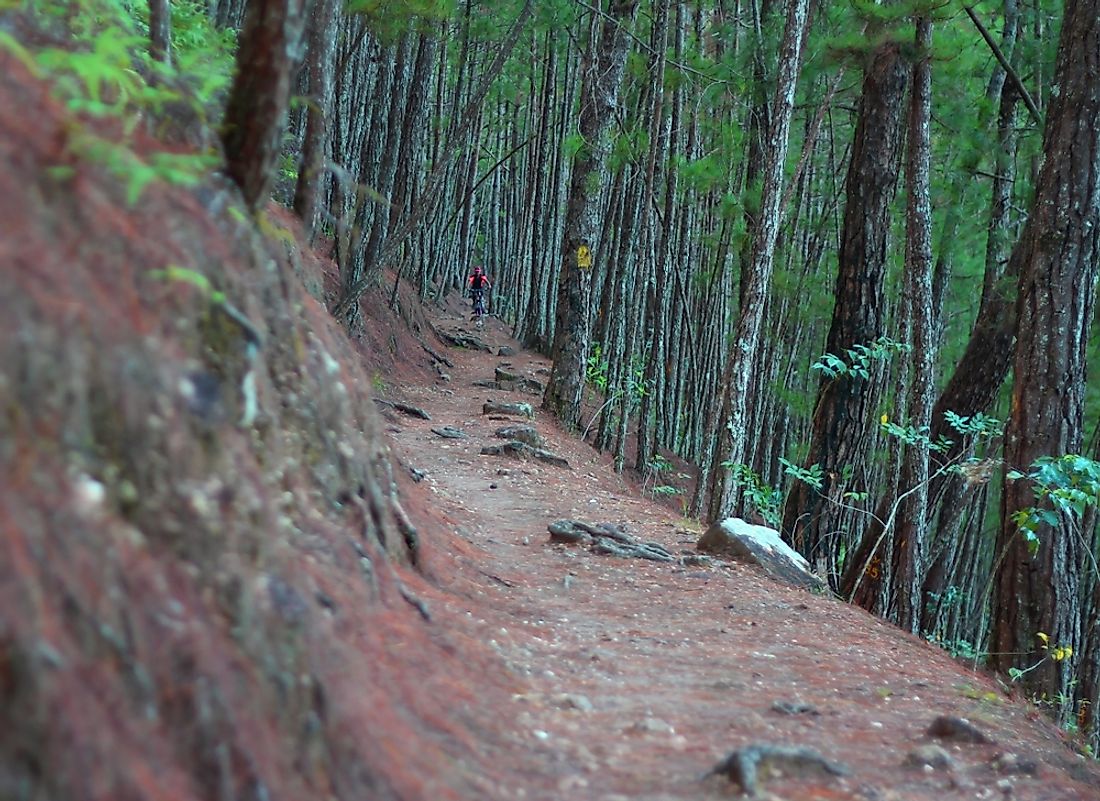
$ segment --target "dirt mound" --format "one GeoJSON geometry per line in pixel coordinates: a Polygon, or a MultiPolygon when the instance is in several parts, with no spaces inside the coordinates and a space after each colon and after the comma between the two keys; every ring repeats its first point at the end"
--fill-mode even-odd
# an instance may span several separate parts
{"type": "Polygon", "coordinates": [[[295,230],[276,209],[249,222],[230,186],[214,182],[190,193],[151,183],[131,207],[116,175],[72,144],[77,137],[112,137],[110,126],[72,117],[17,61],[0,54],[0,213],[4,220],[0,306],[0,798],[472,798],[476,772],[460,763],[469,754],[470,725],[449,711],[472,693],[431,668],[448,658],[475,667],[486,658],[439,639],[423,618],[431,610],[416,594],[425,582],[407,566],[429,550],[396,504],[396,476],[369,396],[372,375],[320,302],[322,268],[295,243],[295,230]],[[417,744],[397,759],[389,736],[417,744]],[[407,671],[428,675],[409,684],[407,671]]]}

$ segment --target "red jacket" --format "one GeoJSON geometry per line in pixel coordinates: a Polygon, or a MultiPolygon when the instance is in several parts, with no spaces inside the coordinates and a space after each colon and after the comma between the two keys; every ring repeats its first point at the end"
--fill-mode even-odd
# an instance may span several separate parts
{"type": "Polygon", "coordinates": [[[474,288],[483,290],[491,288],[492,285],[486,274],[482,273],[480,275],[472,274],[467,278],[467,288],[473,290],[474,288]],[[480,277],[481,281],[478,287],[474,287],[474,279],[480,277]]]}

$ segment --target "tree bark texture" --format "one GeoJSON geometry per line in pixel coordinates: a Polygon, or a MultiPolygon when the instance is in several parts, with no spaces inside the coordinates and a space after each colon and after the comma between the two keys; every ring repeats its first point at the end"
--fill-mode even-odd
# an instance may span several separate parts
{"type": "Polygon", "coordinates": [[[240,34],[236,73],[227,104],[223,125],[223,143],[225,148],[228,174],[240,188],[248,208],[256,210],[267,201],[273,178],[273,169],[281,148],[281,140],[289,98],[291,76],[301,56],[299,46],[309,0],[255,0],[248,5],[243,29],[240,34]]]}
{"type": "MultiPolygon", "coordinates": [[[[1005,460],[1008,467],[1026,472],[1038,457],[1081,452],[1086,343],[1092,314],[1100,246],[1100,2],[1096,0],[1067,0],[1043,142],[1043,156],[1033,205],[1020,242],[1011,256],[1019,265],[1018,325],[1011,412],[1006,429],[1005,460]]],[[[1003,555],[996,573],[993,606],[997,611],[992,633],[993,664],[1000,669],[1038,667],[1021,677],[1028,690],[1052,698],[1067,690],[1074,671],[1074,659],[1060,661],[1044,658],[1037,632],[1049,635],[1051,645],[1071,645],[1077,653],[1081,644],[1079,574],[1085,546],[1068,520],[1058,527],[1041,526],[1037,551],[1033,557],[1012,515],[1037,503],[1029,482],[1005,480],[997,553],[1003,555]]]]}
{"type": "Polygon", "coordinates": [[[166,64],[171,64],[171,10],[169,0],[149,0],[149,22],[151,45],[151,54],[154,59],[166,64]]]}
{"type": "Polygon", "coordinates": [[[305,130],[294,200],[294,209],[301,219],[308,240],[312,241],[316,227],[319,194],[325,172],[329,139],[329,117],[333,101],[332,90],[335,62],[336,0],[315,0],[310,26],[308,52],[309,100],[305,130]]]}
{"type": "MultiPolygon", "coordinates": [[[[905,424],[924,431],[930,425],[934,394],[934,362],[936,343],[932,293],[933,263],[931,233],[930,167],[931,69],[932,23],[926,17],[917,20],[916,44],[919,54],[913,69],[909,118],[909,152],[906,169],[908,187],[905,304],[910,323],[911,367],[908,415],[905,424]]],[[[921,619],[923,574],[925,567],[929,465],[929,447],[925,442],[906,445],[903,458],[898,501],[901,505],[894,538],[893,584],[897,624],[913,633],[918,632],[921,619]]]]}
{"type": "Polygon", "coordinates": [[[778,239],[783,178],[794,99],[801,59],[803,37],[808,15],[808,0],[789,0],[779,59],[776,91],[772,104],[761,176],[761,201],[752,244],[752,257],[747,278],[741,282],[741,304],[725,385],[723,439],[725,447],[716,451],[712,474],[720,478],[711,499],[709,515],[713,521],[725,517],[737,505],[736,486],[729,471],[722,470],[718,462],[744,463],[749,433],[747,429],[748,398],[759,389],[752,373],[754,359],[760,340],[765,308],[774,265],[775,246],[778,239]]]}
{"type": "Polygon", "coordinates": [[[561,267],[554,338],[551,356],[553,364],[542,405],[571,429],[578,424],[590,341],[589,326],[590,289],[595,255],[599,246],[599,226],[602,209],[601,190],[607,179],[607,133],[615,111],[629,44],[626,27],[636,8],[637,0],[614,0],[600,28],[600,34],[583,68],[578,126],[583,143],[574,161],[560,253],[561,267]]]}
{"type": "MultiPolygon", "coordinates": [[[[842,357],[854,345],[867,345],[884,333],[884,280],[891,204],[899,171],[900,121],[908,70],[897,43],[888,42],[876,48],[866,69],[846,185],[846,200],[833,314],[825,351],[842,357]]],[[[785,502],[782,530],[806,557],[815,559],[820,541],[840,531],[843,512],[829,497],[843,493],[842,474],[853,470],[864,455],[866,434],[875,427],[874,405],[877,394],[871,382],[850,375],[822,379],[814,412],[811,440],[805,466],[820,465],[824,471],[824,485],[818,490],[801,481],[795,484],[785,502]]]]}

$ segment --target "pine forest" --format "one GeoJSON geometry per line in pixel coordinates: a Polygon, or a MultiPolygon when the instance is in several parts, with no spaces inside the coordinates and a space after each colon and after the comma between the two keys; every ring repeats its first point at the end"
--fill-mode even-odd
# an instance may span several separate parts
{"type": "Polygon", "coordinates": [[[338,287],[324,301],[352,337],[369,323],[363,298],[374,294],[395,310],[411,290],[427,305],[460,295],[475,264],[492,280],[489,311],[526,347],[553,359],[541,407],[688,518],[707,522],[736,516],[777,529],[842,598],[999,675],[1100,748],[1100,327],[1093,325],[1100,250],[1100,2],[1096,0],[306,0],[7,0],[0,46],[54,82],[59,97],[83,113],[120,123],[136,142],[155,108],[172,144],[149,158],[87,142],[82,154],[111,163],[136,204],[150,182],[188,184],[214,172],[226,176],[258,216],[271,199],[297,214],[309,239],[338,269],[338,287]]]}

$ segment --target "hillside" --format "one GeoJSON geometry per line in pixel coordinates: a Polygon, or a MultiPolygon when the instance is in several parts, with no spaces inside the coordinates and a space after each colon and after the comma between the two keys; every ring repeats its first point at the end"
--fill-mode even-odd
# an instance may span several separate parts
{"type": "MultiPolygon", "coordinates": [[[[677,515],[613,473],[609,461],[538,413],[533,424],[570,468],[479,454],[503,422],[481,412],[483,402],[532,398],[476,385],[501,364],[536,379],[545,360],[446,347],[431,329],[466,330],[462,309],[420,306],[406,295],[396,317],[374,296],[366,300],[364,340],[350,342],[324,309],[330,268],[300,245],[294,219],[271,205],[254,224],[227,183],[211,182],[189,191],[151,183],[132,206],[103,166],[74,154],[69,115],[15,59],[0,54],[0,219],[4,219],[0,337],[0,799],[529,799],[726,798],[737,792],[726,778],[699,778],[730,750],[766,742],[809,747],[849,770],[843,778],[792,775],[766,782],[765,791],[788,799],[1094,799],[1100,772],[1036,711],[986,676],[851,606],[774,583],[743,564],[661,564],[548,544],[546,524],[563,517],[616,524],[679,555],[695,540],[677,515]],[[944,742],[936,753],[922,734],[939,715],[966,717],[993,743],[944,742]],[[414,419],[377,400],[416,404],[432,419],[414,419]],[[444,425],[466,436],[447,440],[431,431],[444,425]],[[927,769],[906,764],[925,758],[943,763],[927,769]]],[[[494,347],[517,347],[495,321],[481,336],[494,347]]]]}

